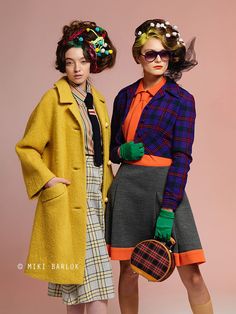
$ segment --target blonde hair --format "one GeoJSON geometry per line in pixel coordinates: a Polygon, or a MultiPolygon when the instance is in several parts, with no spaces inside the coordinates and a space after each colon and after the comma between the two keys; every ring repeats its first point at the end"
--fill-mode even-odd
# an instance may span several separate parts
{"type": "Polygon", "coordinates": [[[183,71],[187,71],[194,67],[197,63],[195,56],[194,45],[195,37],[191,42],[187,52],[186,49],[185,44],[180,36],[179,32],[176,26],[173,26],[168,22],[162,19],[155,19],[151,20],[147,20],[138,27],[136,28],[135,33],[136,38],[132,47],[132,53],[136,63],[140,63],[137,61],[141,54],[141,49],[150,38],[156,38],[160,40],[162,44],[165,49],[171,52],[168,68],[168,71],[164,74],[172,79],[177,80],[181,78],[183,71]]]}

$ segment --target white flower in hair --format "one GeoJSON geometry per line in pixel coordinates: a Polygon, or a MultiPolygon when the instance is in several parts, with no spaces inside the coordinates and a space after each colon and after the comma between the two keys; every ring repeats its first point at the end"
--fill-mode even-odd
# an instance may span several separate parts
{"type": "Polygon", "coordinates": [[[172,32],[173,37],[174,36],[177,36],[179,34],[176,32],[172,32]]]}
{"type": "Polygon", "coordinates": [[[155,27],[155,25],[152,21],[152,23],[150,23],[150,27],[155,27]]]}
{"type": "Polygon", "coordinates": [[[164,23],[161,23],[161,27],[166,29],[166,27],[164,23]]]}
{"type": "Polygon", "coordinates": [[[177,25],[174,25],[173,28],[174,30],[178,30],[178,29],[177,25]]]}
{"type": "Polygon", "coordinates": [[[161,26],[160,22],[159,24],[158,22],[156,25],[157,28],[160,28],[161,26]]]}
{"type": "Polygon", "coordinates": [[[166,20],[165,25],[170,25],[170,23],[171,22],[167,21],[166,20]]]}
{"type": "Polygon", "coordinates": [[[181,38],[180,37],[177,41],[178,45],[182,45],[181,44],[185,46],[184,40],[181,38]]]}
{"type": "Polygon", "coordinates": [[[142,32],[140,31],[136,34],[138,34],[138,36],[142,35],[142,32]]]}
{"type": "Polygon", "coordinates": [[[167,32],[165,36],[168,38],[170,38],[172,36],[168,33],[167,32]]]}

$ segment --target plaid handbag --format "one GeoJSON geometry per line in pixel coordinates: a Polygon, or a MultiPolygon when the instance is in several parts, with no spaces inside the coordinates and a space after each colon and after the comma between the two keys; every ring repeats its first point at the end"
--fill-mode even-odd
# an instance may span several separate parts
{"type": "Polygon", "coordinates": [[[141,242],[136,245],[132,253],[130,262],[132,270],[137,273],[141,275],[150,281],[160,282],[168,278],[173,272],[175,267],[175,263],[173,254],[171,250],[172,246],[175,244],[175,240],[172,237],[168,243],[164,243],[157,240],[153,239],[146,240],[141,242]]]}

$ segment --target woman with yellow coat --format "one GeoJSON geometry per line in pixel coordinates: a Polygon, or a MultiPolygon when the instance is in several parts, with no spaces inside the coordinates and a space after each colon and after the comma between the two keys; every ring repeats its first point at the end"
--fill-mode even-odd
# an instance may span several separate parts
{"type": "Polygon", "coordinates": [[[110,125],[104,98],[89,82],[88,78],[90,73],[97,73],[102,71],[106,68],[112,67],[115,61],[116,51],[105,30],[92,22],[73,21],[69,26],[64,26],[62,39],[58,42],[56,68],[67,75],[56,82],[53,88],[46,92],[29,119],[23,139],[16,146],[17,153],[21,161],[24,178],[29,198],[39,197],[35,215],[29,253],[24,271],[33,278],[49,281],[48,292],[49,296],[61,296],[67,307],[67,313],[84,313],[86,303],[87,313],[93,313],[96,306],[96,313],[107,313],[107,300],[114,296],[111,268],[104,238],[104,204],[106,200],[107,191],[112,181],[112,171],[109,159],[110,125]]]}

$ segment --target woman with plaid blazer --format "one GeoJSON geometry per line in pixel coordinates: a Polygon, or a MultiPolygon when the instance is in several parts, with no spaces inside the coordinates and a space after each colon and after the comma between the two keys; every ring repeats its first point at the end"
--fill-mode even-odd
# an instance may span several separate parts
{"type": "Polygon", "coordinates": [[[106,239],[111,259],[120,260],[121,270],[119,286],[119,297],[121,313],[138,314],[138,275],[133,273],[130,267],[130,259],[133,249],[138,242],[155,237],[165,242],[169,240],[172,235],[176,241],[174,249],[175,262],[182,281],[187,289],[189,300],[193,313],[198,314],[212,314],[213,311],[209,293],[197,265],[206,261],[185,189],[188,173],[192,159],[192,146],[194,138],[194,125],[196,116],[194,99],[192,95],[175,83],[181,77],[182,72],[190,69],[197,64],[194,55],[194,39],[187,50],[176,26],[172,26],[168,21],[157,19],[146,21],[137,28],[135,32],[136,37],[133,47],[133,56],[136,62],[143,67],[143,78],[124,88],[120,91],[115,99],[111,127],[112,131],[110,152],[112,161],[121,165],[109,191],[106,212],[106,239]]]}

